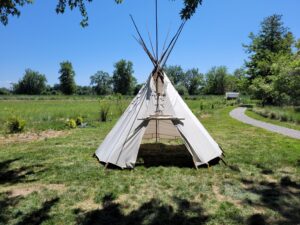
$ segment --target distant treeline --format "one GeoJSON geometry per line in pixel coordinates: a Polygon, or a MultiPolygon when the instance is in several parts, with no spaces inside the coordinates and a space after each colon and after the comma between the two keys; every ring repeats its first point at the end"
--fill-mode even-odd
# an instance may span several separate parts
{"type": "MultiPolygon", "coordinates": [[[[249,33],[250,43],[243,46],[248,54],[248,59],[242,67],[235,70],[233,74],[230,74],[225,66],[215,67],[211,68],[207,73],[201,73],[199,69],[193,68],[184,71],[180,66],[166,66],[164,70],[178,91],[182,95],[190,95],[207,94],[222,95],[227,91],[236,91],[250,95],[256,99],[261,100],[262,104],[284,105],[300,105],[300,40],[296,40],[289,28],[285,27],[282,21],[282,17],[275,14],[264,19],[261,24],[261,28],[258,34],[249,33]]],[[[60,94],[73,95],[71,94],[86,95],[96,94],[99,95],[108,95],[114,93],[119,93],[123,95],[129,95],[136,94],[143,84],[138,84],[134,74],[132,61],[121,60],[114,64],[114,70],[112,75],[103,71],[99,71],[90,77],[91,82],[89,86],[77,86],[74,80],[75,74],[71,62],[65,61],[60,64],[59,77],[60,83],[52,86],[48,85],[45,75],[29,69],[25,71],[24,77],[17,83],[13,84],[12,91],[4,88],[0,89],[0,94],[24,94],[37,95],[44,94],[49,95],[60,94]]]]}
{"type": "MultiPolygon", "coordinates": [[[[118,93],[124,95],[136,95],[141,88],[143,84],[138,84],[136,78],[134,77],[133,64],[131,61],[121,60],[114,64],[115,69],[112,75],[103,71],[97,71],[94,75],[90,76],[90,86],[80,86],[75,84],[75,73],[71,62],[67,61],[60,63],[59,77],[58,78],[60,82],[52,86],[47,84],[46,76],[37,71],[34,71],[30,69],[25,70],[25,74],[18,82],[13,84],[11,90],[4,88],[0,88],[0,94],[44,95],[108,95],[118,93]]],[[[241,69],[236,70],[233,75],[228,72],[226,66],[214,67],[205,74],[202,73],[196,68],[189,69],[185,71],[180,66],[176,65],[174,66],[166,66],[164,70],[180,95],[190,95],[209,94],[222,95],[227,91],[243,91],[243,81],[244,75],[241,69]]]]}

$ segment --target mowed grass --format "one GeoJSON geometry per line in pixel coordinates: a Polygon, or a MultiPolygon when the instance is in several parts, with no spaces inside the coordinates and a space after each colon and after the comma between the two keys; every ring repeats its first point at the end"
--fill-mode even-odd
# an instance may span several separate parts
{"type": "MultiPolygon", "coordinates": [[[[235,107],[223,104],[221,99],[209,99],[186,100],[188,104],[213,137],[224,149],[228,166],[221,163],[211,167],[195,169],[187,163],[182,164],[183,159],[189,162],[190,158],[183,154],[181,160],[169,158],[170,164],[149,163],[137,166],[134,170],[104,169],[92,155],[115,123],[123,107],[116,106],[116,100],[111,100],[111,120],[107,122],[98,122],[101,103],[96,99],[16,100],[4,100],[0,102],[0,118],[3,122],[11,115],[10,111],[23,117],[27,122],[27,131],[38,131],[50,129],[65,129],[64,120],[72,116],[82,115],[88,123],[88,127],[69,130],[65,135],[54,138],[46,138],[36,141],[5,144],[0,145],[0,224],[174,224],[297,224],[300,220],[300,140],[289,138],[241,123],[231,118],[228,113],[235,107]],[[208,106],[204,109],[200,107],[203,101],[208,106]],[[211,102],[220,102],[212,107],[211,102]],[[51,119],[43,119],[46,115],[51,119]]],[[[154,147],[158,158],[165,158],[168,153],[165,148],[154,147]]],[[[122,100],[118,105],[127,105],[129,100],[122,100]]]]}

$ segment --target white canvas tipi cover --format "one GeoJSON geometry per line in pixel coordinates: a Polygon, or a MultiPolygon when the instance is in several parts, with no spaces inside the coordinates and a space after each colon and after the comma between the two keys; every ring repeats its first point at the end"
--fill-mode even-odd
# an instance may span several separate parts
{"type": "Polygon", "coordinates": [[[169,139],[181,137],[191,155],[196,166],[207,163],[213,159],[221,156],[222,152],[217,144],[212,138],[207,131],[191,111],[176,90],[166,75],[164,74],[163,82],[158,83],[162,86],[162,92],[159,96],[159,114],[157,108],[157,99],[155,82],[151,74],[146,84],[142,88],[112,129],[97,150],[96,155],[101,162],[113,164],[123,168],[133,168],[135,164],[142,139],[148,139],[156,137],[160,138],[169,139]]]}

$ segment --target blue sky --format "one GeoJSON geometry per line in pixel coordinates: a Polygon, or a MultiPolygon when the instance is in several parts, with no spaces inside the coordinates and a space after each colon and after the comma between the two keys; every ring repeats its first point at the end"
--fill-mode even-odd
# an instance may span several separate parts
{"type": "MultiPolygon", "coordinates": [[[[82,85],[88,85],[90,76],[101,70],[112,73],[114,63],[121,59],[131,60],[134,65],[135,75],[139,82],[144,82],[152,68],[151,63],[141,48],[135,41],[131,35],[136,33],[128,15],[132,13],[145,39],[148,40],[147,33],[147,26],[154,39],[154,0],[124,0],[124,4],[116,5],[113,0],[94,1],[88,5],[89,27],[81,28],[79,24],[81,17],[77,10],[57,16],[55,12],[56,0],[36,0],[34,4],[23,8],[20,18],[10,18],[8,26],[0,25],[0,86],[9,86],[9,82],[16,82],[22,77],[26,68],[36,70],[46,75],[49,84],[58,83],[59,62],[66,60],[72,61],[76,75],[76,83],[82,85]]],[[[251,31],[256,33],[259,29],[260,22],[266,17],[275,13],[282,14],[284,23],[292,31],[296,38],[300,38],[300,0],[204,0],[203,5],[186,25],[168,61],[169,65],[180,65],[185,69],[195,67],[199,68],[201,72],[205,73],[213,66],[226,65],[230,72],[243,65],[244,61],[247,57],[242,47],[242,43],[249,43],[248,35],[251,31]]],[[[173,34],[176,30],[180,22],[178,13],[182,6],[182,0],[159,0],[159,41],[161,49],[168,30],[173,34]]]]}

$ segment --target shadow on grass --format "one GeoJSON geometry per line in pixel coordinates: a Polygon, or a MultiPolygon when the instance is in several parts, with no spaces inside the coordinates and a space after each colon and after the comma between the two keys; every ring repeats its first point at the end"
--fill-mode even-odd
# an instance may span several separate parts
{"type": "Polygon", "coordinates": [[[10,219],[10,209],[11,207],[15,207],[22,198],[21,196],[9,197],[10,193],[8,192],[4,193],[0,193],[0,224],[8,224],[8,223],[10,219]]]}
{"type": "Polygon", "coordinates": [[[43,203],[41,207],[41,208],[38,209],[24,216],[24,217],[21,222],[20,222],[16,225],[29,225],[27,224],[33,225],[37,225],[42,223],[42,222],[47,220],[51,218],[49,215],[49,213],[51,209],[59,200],[59,198],[54,198],[43,203]]]}
{"type": "Polygon", "coordinates": [[[28,225],[26,224],[35,225],[40,224],[45,221],[51,218],[49,215],[49,213],[51,209],[59,200],[59,198],[54,198],[50,200],[44,202],[40,208],[29,213],[24,215],[24,214],[20,212],[17,214],[13,213],[15,207],[16,208],[18,204],[25,197],[19,196],[11,196],[10,192],[0,193],[0,224],[8,224],[10,223],[12,219],[17,219],[18,217],[22,217],[20,222],[16,224],[21,225],[28,225]]]}
{"type": "Polygon", "coordinates": [[[21,160],[21,158],[15,158],[17,159],[13,159],[0,162],[0,184],[13,184],[23,182],[30,182],[34,181],[36,180],[32,179],[29,180],[27,176],[34,174],[36,174],[44,171],[44,169],[39,169],[38,171],[34,171],[38,168],[44,167],[43,166],[39,164],[30,166],[24,166],[17,168],[11,168],[11,164],[14,162],[21,160]]]}
{"type": "Polygon", "coordinates": [[[203,208],[199,204],[195,204],[183,199],[176,198],[174,199],[177,205],[176,210],[170,205],[165,204],[155,198],[143,204],[137,209],[126,215],[122,212],[122,208],[120,204],[113,202],[113,195],[106,195],[103,199],[102,203],[103,207],[102,209],[95,210],[87,212],[82,211],[79,209],[75,209],[74,212],[78,218],[76,220],[77,224],[88,225],[101,224],[105,225],[108,224],[112,224],[116,225],[123,224],[133,225],[144,224],[155,225],[153,224],[175,225],[184,224],[188,225],[195,224],[203,224],[207,221],[209,217],[205,214],[203,208]]]}
{"type": "MultiPolygon", "coordinates": [[[[282,218],[271,223],[280,225],[287,224],[299,224],[300,218],[300,185],[293,181],[287,176],[281,178],[280,182],[274,182],[264,181],[257,183],[243,179],[242,182],[247,186],[246,190],[259,195],[261,199],[257,202],[253,202],[250,200],[245,201],[250,205],[254,207],[265,207],[270,209],[279,214],[282,218]]],[[[249,217],[249,221],[262,221],[259,223],[248,223],[251,224],[263,224],[263,218],[256,215],[250,219],[249,217]]]]}

